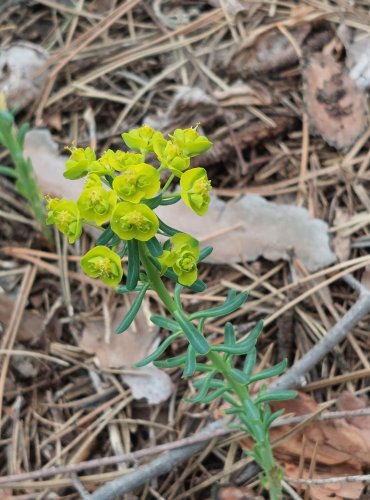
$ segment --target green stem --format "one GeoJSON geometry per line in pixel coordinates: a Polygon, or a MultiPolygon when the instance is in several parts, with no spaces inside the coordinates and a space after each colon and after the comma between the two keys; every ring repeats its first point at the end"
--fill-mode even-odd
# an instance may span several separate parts
{"type": "Polygon", "coordinates": [[[160,194],[165,193],[174,179],[175,178],[175,174],[171,174],[167,181],[163,187],[160,192],[160,194]]]}
{"type": "MultiPolygon", "coordinates": [[[[255,448],[258,449],[258,456],[262,458],[257,461],[264,471],[266,483],[269,490],[271,500],[281,500],[282,496],[280,469],[274,459],[270,442],[266,435],[262,441],[253,436],[256,442],[255,448]]],[[[174,317],[174,313],[181,313],[186,320],[190,321],[184,313],[178,307],[167,290],[162,281],[159,271],[152,263],[148,257],[148,252],[144,243],[139,242],[139,250],[140,258],[152,287],[156,292],[172,316],[174,317]]],[[[251,401],[249,393],[245,386],[235,381],[230,374],[230,368],[226,360],[218,353],[210,350],[205,356],[210,360],[212,364],[224,378],[237,396],[242,404],[247,400],[251,401]]]]}

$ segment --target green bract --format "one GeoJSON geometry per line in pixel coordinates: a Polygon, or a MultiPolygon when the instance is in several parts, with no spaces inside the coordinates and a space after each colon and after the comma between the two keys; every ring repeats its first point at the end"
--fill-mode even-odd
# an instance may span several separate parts
{"type": "Polygon", "coordinates": [[[73,146],[67,148],[71,153],[70,159],[66,163],[66,170],[63,175],[68,179],[73,180],[83,177],[87,174],[91,166],[95,163],[96,159],[95,153],[92,149],[88,147],[84,148],[77,148],[73,146]]]}
{"type": "Polygon", "coordinates": [[[172,268],[178,277],[179,283],[185,286],[191,286],[197,279],[198,272],[197,265],[200,253],[200,248],[199,241],[187,234],[183,233],[176,233],[171,239],[172,246],[171,251],[164,251],[161,257],[158,258],[159,263],[160,261],[162,273],[166,272],[168,268],[172,268]]]}
{"type": "Polygon", "coordinates": [[[159,226],[159,222],[157,217],[153,211],[147,206],[143,204],[135,204],[128,202],[121,202],[117,204],[111,218],[111,229],[123,240],[129,240],[136,239],[140,241],[147,241],[154,237],[158,230],[159,226]]]}
{"type": "Polygon", "coordinates": [[[49,200],[47,207],[48,209],[47,224],[54,224],[61,233],[65,234],[68,238],[69,243],[73,243],[81,236],[82,230],[82,224],[80,212],[76,203],[66,199],[60,199],[55,198],[49,200]]]}
{"type": "Polygon", "coordinates": [[[154,129],[146,125],[139,128],[134,129],[127,133],[123,133],[122,137],[126,145],[131,149],[144,153],[148,152],[153,151],[153,136],[157,133],[154,129]]]}
{"type": "Polygon", "coordinates": [[[165,140],[162,134],[157,134],[153,141],[153,147],[154,151],[162,165],[169,169],[176,175],[180,177],[183,171],[187,169],[190,165],[190,158],[186,156],[180,146],[174,142],[165,140]]]}
{"type": "Polygon", "coordinates": [[[96,247],[87,252],[82,258],[80,263],[83,270],[89,277],[95,278],[99,278],[106,284],[113,286],[118,285],[122,279],[123,273],[120,257],[113,251],[104,246],[96,246],[96,247]]]}
{"type": "Polygon", "coordinates": [[[171,137],[174,142],[180,147],[183,152],[190,157],[196,156],[209,150],[212,146],[212,142],[208,140],[205,136],[200,135],[195,128],[189,128],[187,129],[176,129],[171,137]]]}
{"type": "Polygon", "coordinates": [[[134,203],[138,203],[144,198],[152,198],[160,188],[160,177],[158,171],[153,167],[144,163],[140,163],[140,164],[129,166],[118,176],[113,180],[113,188],[117,195],[122,199],[134,203]]]}
{"type": "Polygon", "coordinates": [[[83,218],[90,222],[94,222],[98,225],[103,224],[109,220],[116,205],[116,196],[114,191],[108,191],[101,185],[101,181],[97,175],[91,174],[88,179],[85,188],[77,201],[77,204],[83,218]]]}
{"type": "Polygon", "coordinates": [[[208,192],[211,190],[211,183],[208,179],[206,169],[197,167],[185,172],[180,179],[181,193],[181,197],[185,204],[191,208],[195,213],[201,216],[207,212],[210,199],[208,192]]]}

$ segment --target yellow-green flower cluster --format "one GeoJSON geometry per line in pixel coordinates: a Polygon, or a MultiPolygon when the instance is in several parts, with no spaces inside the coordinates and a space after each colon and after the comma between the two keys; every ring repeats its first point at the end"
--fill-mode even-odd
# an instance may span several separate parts
{"type": "Polygon", "coordinates": [[[170,251],[166,250],[163,253],[158,259],[161,265],[162,274],[166,272],[168,268],[172,268],[178,277],[179,283],[185,286],[191,286],[196,281],[198,273],[197,264],[200,253],[200,248],[199,241],[185,233],[176,233],[171,239],[172,247],[170,251]]]}
{"type": "Polygon", "coordinates": [[[81,266],[83,270],[89,277],[96,278],[100,278],[105,283],[111,286],[115,286],[119,284],[123,275],[121,260],[117,253],[104,246],[96,246],[84,255],[81,260],[81,266]]]}
{"type": "MultiPolygon", "coordinates": [[[[200,216],[206,214],[210,199],[209,192],[211,185],[204,168],[189,168],[193,157],[205,152],[211,147],[212,143],[198,132],[197,128],[177,129],[167,138],[159,131],[145,125],[122,134],[123,140],[129,151],[107,149],[99,158],[91,148],[69,147],[70,156],[66,163],[65,177],[72,180],[86,177],[85,185],[77,201],[56,198],[48,200],[48,224],[55,224],[59,231],[66,235],[70,243],[74,243],[81,235],[83,221],[97,226],[108,224],[116,236],[115,243],[117,247],[117,237],[124,241],[136,240],[146,242],[152,239],[157,233],[160,227],[160,222],[153,209],[160,203],[170,182],[176,177],[180,178],[181,198],[185,204],[200,216]],[[169,170],[171,176],[165,187],[161,189],[160,171],[169,170]],[[148,154],[156,157],[157,167],[145,162],[148,154]]],[[[171,251],[166,250],[159,259],[163,270],[170,268],[176,273],[181,284],[188,285],[197,280],[197,262],[199,255],[199,243],[192,237],[183,233],[177,233],[171,240],[171,251]]],[[[117,285],[122,278],[121,259],[115,251],[103,246],[97,246],[86,254],[81,261],[81,266],[88,276],[100,278],[103,282],[113,286],[117,285]]]]}

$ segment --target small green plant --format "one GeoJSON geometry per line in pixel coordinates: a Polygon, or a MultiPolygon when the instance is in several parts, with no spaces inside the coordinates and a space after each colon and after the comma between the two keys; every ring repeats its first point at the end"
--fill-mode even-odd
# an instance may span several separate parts
{"type": "Polygon", "coordinates": [[[212,252],[211,246],[201,249],[198,241],[193,237],[169,226],[156,215],[155,210],[159,205],[171,205],[182,200],[185,205],[184,210],[192,210],[201,216],[207,212],[211,185],[205,169],[198,167],[190,168],[191,158],[208,150],[213,145],[207,138],[199,134],[196,128],[178,129],[166,139],[162,133],[146,126],[121,134],[129,152],[107,150],[98,160],[90,148],[70,148],[71,155],[66,164],[65,177],[71,179],[86,177],[85,187],[77,201],[49,199],[48,224],[54,224],[73,243],[81,236],[83,221],[97,226],[103,230],[95,246],[81,258],[81,267],[86,274],[116,288],[118,293],[137,292],[134,302],[119,326],[117,333],[123,333],[133,321],[148,290],[155,290],[171,317],[152,315],[151,322],[168,331],[169,335],[152,354],[138,363],[139,368],[152,362],[158,367],[167,368],[180,367],[185,378],[200,374],[194,383],[197,393],[190,401],[207,404],[221,396],[231,407],[224,412],[238,416],[236,425],[251,436],[256,444],[250,453],[263,470],[261,481],[273,500],[282,497],[281,483],[282,471],[274,459],[269,438],[269,426],[282,412],[271,413],[268,402],[293,398],[296,392],[290,391],[271,392],[263,385],[255,397],[251,396],[251,384],[281,374],[287,365],[285,360],[273,367],[258,373],[253,372],[256,362],[256,343],[264,325],[260,321],[244,339],[238,339],[232,323],[225,323],[223,343],[211,345],[204,336],[205,321],[227,315],[241,307],[247,299],[247,294],[231,290],[222,305],[188,314],[184,311],[181,301],[181,292],[184,286],[195,292],[204,291],[205,285],[198,277],[198,264],[212,252]],[[182,335],[189,341],[186,353],[167,359],[161,358],[167,348],[182,335]],[[147,154],[154,154],[159,162],[157,168],[146,163],[147,154]],[[169,192],[170,185],[176,178],[180,179],[180,192],[169,192]],[[175,282],[174,293],[170,293],[164,282],[164,277],[175,282]],[[123,278],[121,259],[128,255],[127,275],[123,278]],[[168,179],[161,189],[160,172],[169,171],[168,179]]]}
{"type": "Polygon", "coordinates": [[[42,229],[45,235],[49,236],[49,231],[46,225],[46,217],[44,204],[42,194],[37,184],[32,164],[30,159],[24,157],[23,150],[25,135],[29,128],[28,124],[24,124],[17,130],[14,121],[14,117],[12,113],[1,108],[5,106],[0,106],[0,143],[7,149],[14,165],[14,168],[8,166],[0,165],[0,174],[8,176],[16,180],[16,188],[19,194],[26,199],[33,214],[36,220],[42,229]]]}

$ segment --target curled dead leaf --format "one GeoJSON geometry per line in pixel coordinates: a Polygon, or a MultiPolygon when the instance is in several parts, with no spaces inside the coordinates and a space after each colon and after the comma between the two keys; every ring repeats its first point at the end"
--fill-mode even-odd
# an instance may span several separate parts
{"type": "Polygon", "coordinates": [[[350,76],[344,64],[337,62],[332,55],[318,53],[310,56],[308,61],[303,70],[305,101],[311,125],[315,132],[320,135],[330,145],[338,149],[349,148],[364,131],[368,125],[368,105],[365,93],[357,87],[356,83],[350,76]]]}
{"type": "MultiPolygon", "coordinates": [[[[111,318],[110,338],[106,338],[107,326],[102,318],[87,319],[79,345],[87,352],[95,355],[96,361],[101,368],[131,368],[138,361],[144,358],[150,353],[157,336],[158,330],[149,320],[147,312],[148,304],[140,310],[133,323],[126,332],[120,335],[114,333],[127,311],[126,307],[118,307],[111,318]]],[[[172,383],[170,378],[164,371],[150,365],[140,369],[135,369],[138,373],[122,374],[122,379],[131,389],[135,399],[146,398],[150,404],[156,404],[167,399],[172,393],[172,383]]]]}

